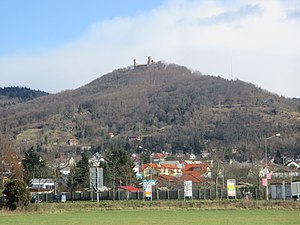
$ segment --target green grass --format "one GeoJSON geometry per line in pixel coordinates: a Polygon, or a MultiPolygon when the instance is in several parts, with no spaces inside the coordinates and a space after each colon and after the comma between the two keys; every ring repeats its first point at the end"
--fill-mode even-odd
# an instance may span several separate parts
{"type": "Polygon", "coordinates": [[[130,225],[135,224],[139,225],[170,224],[174,225],[181,224],[203,224],[207,225],[212,224],[265,224],[300,224],[299,210],[294,210],[262,209],[235,209],[215,210],[193,209],[189,210],[183,209],[164,209],[160,210],[156,209],[118,210],[81,209],[76,209],[76,210],[52,213],[51,212],[43,213],[10,213],[0,214],[0,224],[3,225],[28,224],[35,225],[48,225],[53,224],[57,225],[62,224],[82,225],[86,224],[90,225],[97,224],[106,224],[104,225],[117,224],[130,225]]]}

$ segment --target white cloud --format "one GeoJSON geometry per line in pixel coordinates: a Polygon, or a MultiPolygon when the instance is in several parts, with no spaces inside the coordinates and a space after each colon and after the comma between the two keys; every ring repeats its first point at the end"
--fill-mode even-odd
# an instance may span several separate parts
{"type": "Polygon", "coordinates": [[[255,84],[272,92],[291,97],[300,97],[300,89],[296,86],[300,81],[299,71],[300,47],[298,39],[300,32],[299,20],[296,20],[299,9],[292,3],[287,4],[283,1],[276,0],[238,1],[229,1],[225,3],[221,1],[169,1],[148,13],[142,13],[130,18],[119,17],[112,20],[101,21],[90,28],[89,32],[82,37],[65,46],[42,54],[14,56],[0,59],[1,74],[5,75],[1,80],[0,85],[23,85],[38,89],[54,92],[81,86],[112,70],[130,65],[133,58],[145,62],[148,55],[153,56],[154,60],[162,60],[172,63],[177,63],[207,74],[219,75],[225,78],[231,78],[231,60],[233,67],[233,76],[255,84]]]}
{"type": "Polygon", "coordinates": [[[226,24],[230,23],[235,24],[239,24],[241,20],[251,16],[254,16],[261,13],[261,8],[257,5],[246,5],[234,11],[227,11],[219,14],[215,16],[200,18],[197,22],[201,25],[205,25],[209,26],[217,24],[226,24]]]}

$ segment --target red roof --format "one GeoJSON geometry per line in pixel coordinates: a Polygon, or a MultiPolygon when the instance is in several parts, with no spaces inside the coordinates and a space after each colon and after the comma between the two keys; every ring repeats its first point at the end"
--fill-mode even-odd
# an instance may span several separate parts
{"type": "Polygon", "coordinates": [[[203,182],[203,178],[201,177],[201,173],[197,171],[189,171],[187,172],[188,171],[184,172],[182,176],[179,179],[180,181],[191,180],[194,182],[203,182]]]}
{"type": "Polygon", "coordinates": [[[154,153],[152,157],[154,159],[164,159],[165,158],[165,154],[161,153],[154,153]]]}
{"type": "Polygon", "coordinates": [[[149,167],[155,170],[159,170],[161,166],[157,164],[153,163],[147,163],[149,164],[144,164],[139,167],[139,170],[140,172],[144,170],[149,167]]]}
{"type": "Polygon", "coordinates": [[[160,164],[161,167],[171,169],[178,169],[178,167],[174,164],[160,164]]]}
{"type": "Polygon", "coordinates": [[[140,190],[141,189],[131,186],[119,186],[120,189],[122,189],[132,192],[136,192],[140,190]]]}
{"type": "Polygon", "coordinates": [[[157,178],[160,179],[161,179],[165,181],[171,181],[169,182],[173,181],[177,181],[178,179],[179,178],[170,175],[160,174],[159,174],[157,178]]]}
{"type": "Polygon", "coordinates": [[[187,164],[184,169],[184,171],[196,171],[194,170],[199,171],[206,171],[209,166],[207,166],[209,165],[205,163],[203,164],[187,164]]]}

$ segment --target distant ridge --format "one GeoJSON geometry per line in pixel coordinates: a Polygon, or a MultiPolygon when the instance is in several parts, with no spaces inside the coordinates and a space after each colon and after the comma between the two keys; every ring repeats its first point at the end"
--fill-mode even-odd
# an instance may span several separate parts
{"type": "Polygon", "coordinates": [[[8,87],[0,88],[0,95],[5,96],[9,98],[16,98],[23,102],[34,99],[35,98],[47,95],[49,95],[49,93],[38,90],[33,90],[29,88],[26,87],[22,87],[15,86],[11,87],[8,87]]]}

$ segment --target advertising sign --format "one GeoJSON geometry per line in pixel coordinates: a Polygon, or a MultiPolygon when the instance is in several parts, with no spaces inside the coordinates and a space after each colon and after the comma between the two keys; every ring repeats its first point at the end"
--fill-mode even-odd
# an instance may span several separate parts
{"type": "Polygon", "coordinates": [[[144,197],[149,198],[153,199],[152,198],[152,186],[155,185],[156,181],[154,180],[143,180],[143,189],[144,197]]]}
{"type": "Polygon", "coordinates": [[[61,202],[64,202],[62,203],[66,202],[66,196],[67,195],[63,194],[61,196],[61,202]]]}
{"type": "Polygon", "coordinates": [[[100,188],[104,187],[103,186],[103,168],[93,167],[91,167],[90,170],[90,188],[92,189],[96,189],[96,191],[100,188]]]}
{"type": "Polygon", "coordinates": [[[147,197],[152,197],[152,183],[146,182],[145,183],[144,181],[143,186],[144,197],[149,198],[147,197]]]}
{"type": "Polygon", "coordinates": [[[193,194],[192,185],[192,181],[184,181],[184,197],[191,197],[192,199],[193,194]]]}
{"type": "Polygon", "coordinates": [[[262,186],[267,186],[267,178],[263,178],[262,181],[262,186]]]}
{"type": "Polygon", "coordinates": [[[234,179],[228,179],[227,182],[227,196],[230,197],[236,197],[236,180],[234,179]]]}

